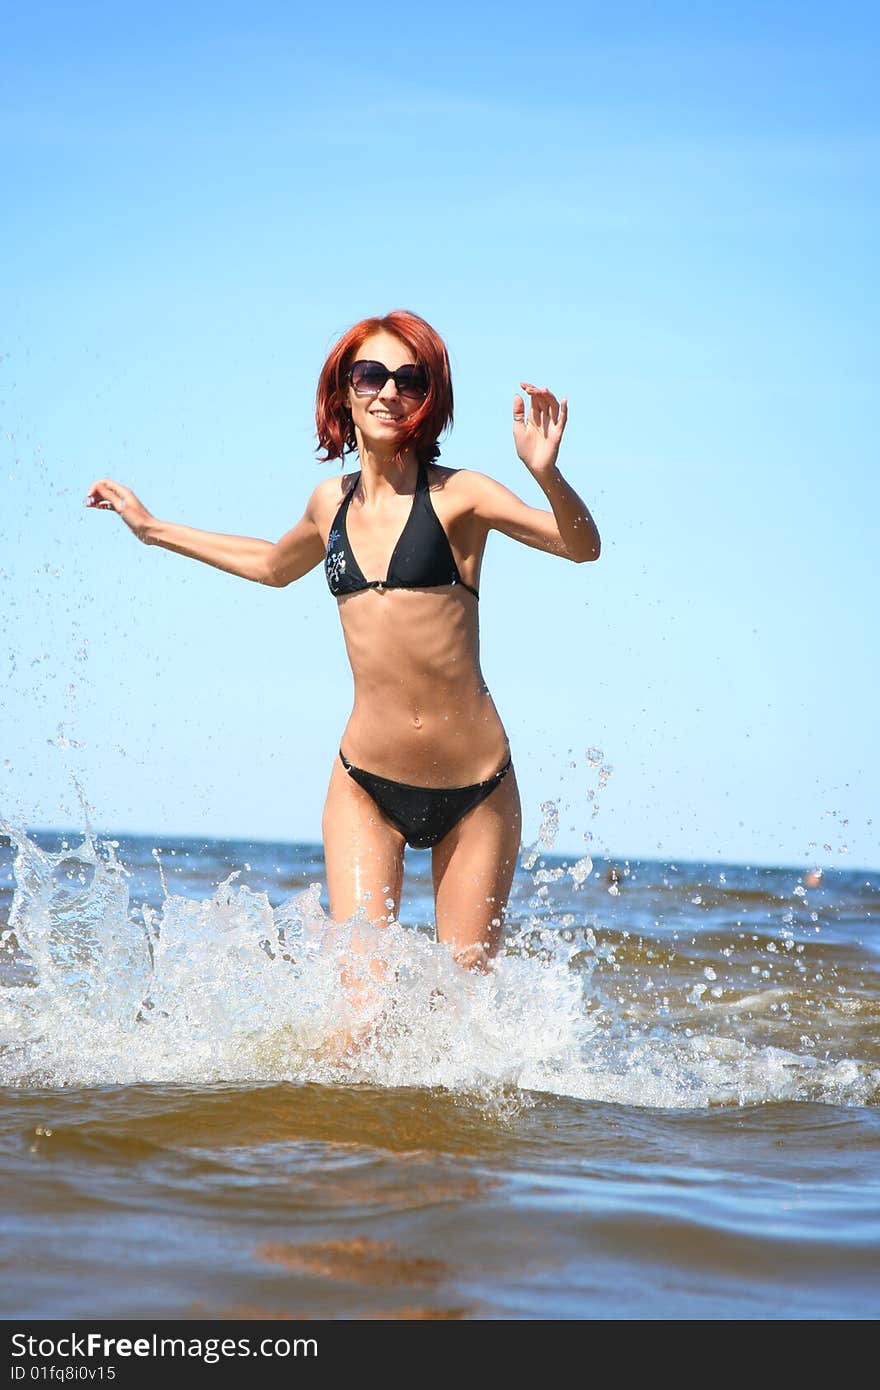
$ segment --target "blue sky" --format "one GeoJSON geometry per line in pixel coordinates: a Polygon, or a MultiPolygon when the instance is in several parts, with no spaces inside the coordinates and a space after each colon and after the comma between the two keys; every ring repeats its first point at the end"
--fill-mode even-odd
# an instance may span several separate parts
{"type": "Polygon", "coordinates": [[[99,828],[317,840],[323,794],[352,693],[334,608],[318,571],[287,591],[268,591],[133,542],[118,521],[82,508],[87,484],[104,472],[128,482],[157,515],[211,529],[275,538],[296,520],[322,470],[313,453],[313,389],[327,347],[356,318],[402,305],[431,319],[450,344],[458,410],[443,462],[488,471],[538,505],[541,499],[510,442],[510,403],[520,378],[544,380],[571,402],[561,467],[591,506],[604,538],[600,564],[575,568],[492,536],[481,589],[484,671],[512,740],[531,839],[547,800],[560,801],[559,847],[630,855],[879,866],[876,610],[877,455],[878,17],[874,6],[561,5],[473,4],[375,13],[345,1],[323,11],[278,4],[35,5],[7,14],[0,64],[0,142],[6,210],[0,228],[0,626],[9,664],[0,697],[0,815],[36,826],[81,823],[75,778],[99,828]],[[586,749],[598,747],[613,770],[601,790],[586,749]]]}

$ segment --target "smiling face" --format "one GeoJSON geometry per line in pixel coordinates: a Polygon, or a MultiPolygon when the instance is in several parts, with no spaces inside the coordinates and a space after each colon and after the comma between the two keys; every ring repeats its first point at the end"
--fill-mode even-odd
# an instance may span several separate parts
{"type": "MultiPolygon", "coordinates": [[[[348,388],[348,403],[357,435],[359,448],[365,446],[368,451],[382,454],[395,453],[400,422],[409,418],[419,409],[422,401],[400,396],[393,377],[389,376],[377,395],[358,395],[350,384],[348,388]]],[[[402,366],[416,364],[416,356],[402,340],[385,331],[379,331],[366,338],[355,355],[355,360],[369,360],[381,362],[392,372],[402,366]]]]}

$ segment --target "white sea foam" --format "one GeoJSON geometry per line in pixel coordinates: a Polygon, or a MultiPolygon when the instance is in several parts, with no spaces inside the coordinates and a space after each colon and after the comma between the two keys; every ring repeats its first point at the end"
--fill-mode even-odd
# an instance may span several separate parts
{"type": "Polygon", "coordinates": [[[126,869],[111,846],[85,838],[77,848],[49,855],[13,827],[3,827],[16,846],[16,889],[6,946],[18,945],[16,971],[0,992],[0,1081],[8,1085],[75,1086],[144,1082],[194,1084],[281,1080],[443,1088],[497,1098],[512,1088],[643,1106],[684,1107],[806,1099],[862,1104],[878,1091],[878,1074],[857,1061],[820,1062],[815,1056],[713,1034],[711,1009],[690,1009],[696,1029],[635,1020],[637,1010],[609,1022],[607,997],[600,1008],[590,989],[591,972],[603,949],[593,934],[533,929],[510,935],[493,969],[483,976],[463,971],[444,946],[398,924],[377,928],[358,920],[336,925],[322,912],[319,883],[278,907],[232,875],[202,901],[167,893],[160,909],[131,907],[126,869]]]}

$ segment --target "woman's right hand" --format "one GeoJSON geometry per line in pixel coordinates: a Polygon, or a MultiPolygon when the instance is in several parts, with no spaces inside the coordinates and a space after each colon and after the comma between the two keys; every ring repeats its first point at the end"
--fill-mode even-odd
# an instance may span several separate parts
{"type": "Polygon", "coordinates": [[[147,528],[154,518],[137,498],[130,488],[108,479],[99,479],[90,487],[86,500],[87,506],[105,510],[113,510],[119,514],[125,523],[139,539],[145,541],[147,528]]]}

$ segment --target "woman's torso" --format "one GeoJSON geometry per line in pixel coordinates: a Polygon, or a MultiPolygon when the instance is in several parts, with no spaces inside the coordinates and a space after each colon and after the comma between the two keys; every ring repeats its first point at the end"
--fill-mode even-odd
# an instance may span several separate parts
{"type": "Polygon", "coordinates": [[[328,581],[350,583],[353,572],[369,585],[336,598],[354,682],[354,706],[341,743],[348,759],[382,776],[419,785],[465,785],[491,776],[506,757],[508,740],[480,670],[478,600],[468,587],[477,589],[487,530],[467,506],[465,481],[457,471],[431,466],[426,469],[427,498],[418,491],[386,499],[371,515],[358,496],[358,475],[345,475],[323,491],[318,522],[328,551],[328,581]],[[422,571],[443,579],[450,572],[458,581],[423,587],[371,587],[410,573],[418,577],[422,571]]]}

